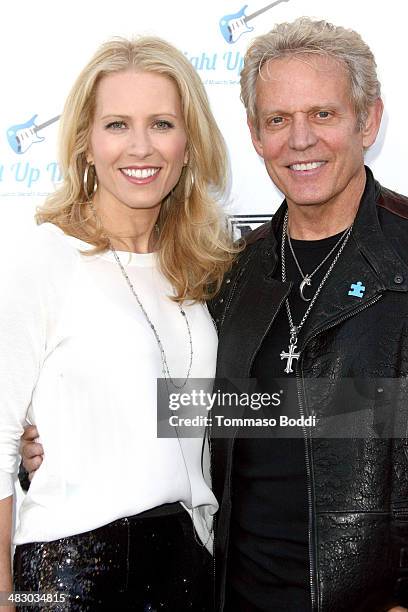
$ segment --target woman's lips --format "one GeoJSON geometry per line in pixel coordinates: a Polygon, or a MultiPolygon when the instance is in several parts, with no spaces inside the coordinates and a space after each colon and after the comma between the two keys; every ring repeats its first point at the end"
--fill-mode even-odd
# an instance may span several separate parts
{"type": "Polygon", "coordinates": [[[160,167],[152,167],[148,167],[138,168],[133,167],[121,168],[120,170],[126,179],[133,183],[138,184],[145,184],[153,182],[159,174],[160,167]]]}

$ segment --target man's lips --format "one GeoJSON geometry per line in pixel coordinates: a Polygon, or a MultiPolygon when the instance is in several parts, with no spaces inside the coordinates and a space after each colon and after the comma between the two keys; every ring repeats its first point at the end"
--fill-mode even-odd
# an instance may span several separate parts
{"type": "Polygon", "coordinates": [[[323,160],[312,160],[314,161],[296,162],[292,163],[287,166],[290,170],[297,172],[309,172],[317,169],[325,165],[327,162],[323,160]]]}

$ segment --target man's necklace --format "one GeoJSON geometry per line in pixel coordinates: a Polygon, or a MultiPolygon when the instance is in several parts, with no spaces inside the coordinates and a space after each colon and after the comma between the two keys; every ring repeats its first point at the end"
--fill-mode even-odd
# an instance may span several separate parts
{"type": "MultiPolygon", "coordinates": [[[[288,298],[286,298],[285,303],[289,324],[289,328],[290,336],[288,349],[287,353],[283,350],[280,355],[281,360],[286,359],[287,360],[284,372],[288,374],[293,372],[292,365],[294,359],[298,360],[300,356],[300,352],[296,352],[299,332],[302,328],[312,309],[323,287],[330,275],[342,252],[352,232],[353,224],[342,233],[342,235],[339,241],[336,243],[335,248],[341,243],[337,253],[334,258],[322,280],[316,290],[303,317],[298,325],[294,324],[288,298]]],[[[282,232],[281,251],[282,281],[286,283],[286,272],[285,245],[286,235],[289,240],[288,227],[288,211],[286,211],[284,219],[282,232]]],[[[333,252],[333,248],[328,255],[313,273],[314,274],[333,252]]]]}
{"type": "Polygon", "coordinates": [[[306,298],[303,293],[305,286],[311,286],[311,280],[315,273],[319,270],[335,251],[345,237],[350,228],[346,228],[338,240],[330,251],[318,265],[310,274],[304,274],[299,262],[295,254],[289,232],[287,230],[286,234],[290,250],[296,265],[302,278],[299,288],[300,296],[305,302],[309,302],[313,298],[306,298]]]}

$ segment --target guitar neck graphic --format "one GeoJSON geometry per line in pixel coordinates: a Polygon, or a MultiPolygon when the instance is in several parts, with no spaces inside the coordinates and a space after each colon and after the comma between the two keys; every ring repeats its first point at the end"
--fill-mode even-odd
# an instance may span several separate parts
{"type": "Polygon", "coordinates": [[[43,123],[38,126],[35,126],[34,129],[35,133],[36,133],[41,130],[57,121],[60,117],[60,115],[58,115],[49,120],[43,123]]]}
{"type": "Polygon", "coordinates": [[[275,6],[283,2],[287,2],[289,0],[275,0],[277,1],[273,2],[265,7],[264,7],[245,17],[245,21],[248,22],[258,16],[269,10],[275,6]]]}
{"type": "Polygon", "coordinates": [[[234,14],[226,15],[220,19],[219,24],[220,30],[222,35],[226,41],[231,44],[236,42],[242,34],[253,31],[254,28],[249,26],[248,22],[279,4],[283,2],[287,2],[290,0],[275,0],[275,1],[247,16],[246,17],[245,12],[247,5],[243,6],[241,10],[234,14]]]}

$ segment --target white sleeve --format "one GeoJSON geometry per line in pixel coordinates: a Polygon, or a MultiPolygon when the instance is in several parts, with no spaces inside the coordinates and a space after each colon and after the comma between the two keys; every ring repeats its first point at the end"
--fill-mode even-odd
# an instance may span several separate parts
{"type": "Polygon", "coordinates": [[[26,416],[39,373],[45,351],[47,322],[46,299],[44,292],[46,272],[42,270],[43,256],[38,257],[25,243],[20,245],[21,252],[10,253],[7,260],[4,255],[0,257],[0,282],[3,288],[0,304],[0,500],[13,494],[13,482],[19,462],[19,442],[22,434],[26,416]]]}

